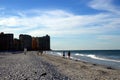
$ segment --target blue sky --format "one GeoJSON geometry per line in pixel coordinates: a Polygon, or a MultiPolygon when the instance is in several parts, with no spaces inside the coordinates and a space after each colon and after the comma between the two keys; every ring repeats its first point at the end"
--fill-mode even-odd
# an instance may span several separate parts
{"type": "Polygon", "coordinates": [[[14,33],[14,37],[17,38],[19,37],[19,34],[28,34],[32,36],[43,36],[47,34],[51,35],[51,48],[54,49],[70,49],[74,50],[95,49],[120,49],[120,0],[0,0],[0,32],[10,33],[14,33]]]}

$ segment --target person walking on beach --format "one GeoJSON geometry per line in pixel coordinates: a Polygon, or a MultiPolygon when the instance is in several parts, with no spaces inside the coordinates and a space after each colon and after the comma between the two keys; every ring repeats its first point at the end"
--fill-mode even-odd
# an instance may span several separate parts
{"type": "Polygon", "coordinates": [[[43,52],[44,51],[40,51],[42,57],[43,52]]]}
{"type": "Polygon", "coordinates": [[[24,48],[24,53],[26,56],[27,50],[27,48],[24,48]]]}
{"type": "Polygon", "coordinates": [[[65,58],[65,51],[63,51],[63,58],[65,58]]]}
{"type": "Polygon", "coordinates": [[[70,51],[68,51],[68,57],[70,60],[70,55],[71,55],[70,51]]]}

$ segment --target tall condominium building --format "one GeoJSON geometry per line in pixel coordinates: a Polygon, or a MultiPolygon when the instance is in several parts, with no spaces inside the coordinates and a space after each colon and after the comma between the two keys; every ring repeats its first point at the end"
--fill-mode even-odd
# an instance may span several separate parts
{"type": "Polygon", "coordinates": [[[39,50],[50,50],[50,36],[46,35],[47,36],[39,37],[38,40],[39,50]]]}
{"type": "Polygon", "coordinates": [[[4,34],[3,32],[1,33],[0,34],[0,50],[12,50],[13,48],[13,34],[4,34]]]}
{"type": "Polygon", "coordinates": [[[32,40],[32,49],[35,50],[50,50],[50,36],[46,35],[47,36],[39,37],[33,37],[32,40]]]}
{"type": "Polygon", "coordinates": [[[20,40],[18,39],[14,39],[14,50],[20,50],[20,40]]]}
{"type": "Polygon", "coordinates": [[[32,48],[32,37],[30,35],[26,35],[20,34],[19,38],[20,42],[20,48],[22,51],[25,47],[26,48],[29,50],[33,49],[32,48]]]}
{"type": "Polygon", "coordinates": [[[32,37],[32,50],[38,50],[38,41],[36,37],[32,37]]]}

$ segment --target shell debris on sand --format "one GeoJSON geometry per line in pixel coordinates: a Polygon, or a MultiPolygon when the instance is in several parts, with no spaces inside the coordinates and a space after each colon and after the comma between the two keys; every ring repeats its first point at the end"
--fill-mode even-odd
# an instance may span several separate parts
{"type": "MultiPolygon", "coordinates": [[[[3,56],[5,57],[0,59],[0,80],[52,80],[56,78],[59,80],[64,80],[64,76],[65,77],[67,76],[60,74],[62,73],[57,72],[57,71],[54,66],[50,64],[45,61],[43,61],[43,59],[39,56],[36,55],[37,52],[35,51],[34,51],[27,52],[27,55],[22,54],[24,53],[14,54],[9,54],[8,52],[8,55],[2,55],[3,56]],[[58,75],[53,75],[56,74],[58,75]]],[[[67,78],[66,80],[68,80],[67,78]]],[[[1,54],[0,56],[1,57],[1,54]]]]}

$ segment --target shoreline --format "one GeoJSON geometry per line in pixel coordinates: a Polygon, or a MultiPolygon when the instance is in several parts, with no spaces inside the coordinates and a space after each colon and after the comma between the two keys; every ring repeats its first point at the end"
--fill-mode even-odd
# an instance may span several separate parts
{"type": "MultiPolygon", "coordinates": [[[[120,69],[120,60],[118,59],[119,55],[117,53],[118,53],[118,52],[114,54],[114,55],[117,54],[116,56],[113,56],[113,58],[111,58],[111,53],[109,57],[109,55],[105,56],[107,55],[104,56],[103,54],[92,54],[96,52],[87,52],[89,53],[85,52],[87,53],[83,52],[84,53],[80,52],[81,50],[76,52],[72,51],[71,52],[71,59],[78,61],[88,62],[89,63],[99,65],[105,66],[110,68],[110,67],[114,69],[120,69]]],[[[50,55],[53,55],[62,57],[63,55],[62,56],[63,52],[64,51],[53,52],[55,51],[51,52],[50,51],[50,55]]],[[[67,53],[65,57],[67,58],[67,53]]],[[[99,51],[98,53],[100,53],[99,51]]]]}
{"type": "Polygon", "coordinates": [[[96,80],[94,79],[99,80],[118,80],[120,79],[119,74],[120,76],[120,69],[113,68],[109,66],[102,65],[90,63],[91,62],[86,62],[78,60],[69,59],[60,57],[61,56],[57,56],[49,54],[44,54],[44,55],[40,57],[44,58],[42,59],[45,60],[51,64],[56,66],[59,72],[60,72],[65,75],[69,77],[73,80],[82,80],[80,79],[85,80],[96,80]]]}
{"type": "Polygon", "coordinates": [[[120,68],[117,68],[110,66],[99,64],[90,62],[79,60],[81,59],[76,59],[70,58],[70,59],[66,57],[64,58],[61,56],[54,55],[50,54],[45,54],[46,57],[47,55],[50,56],[57,57],[62,59],[69,60],[82,63],[89,64],[95,66],[100,66],[107,69],[120,70],[120,68]]]}
{"type": "MultiPolygon", "coordinates": [[[[104,67],[108,69],[119,70],[120,70],[120,68],[116,67],[110,66],[103,64],[101,64],[97,63],[99,64],[95,63],[84,61],[77,59],[70,59],[72,60],[85,63],[87,64],[91,64],[95,66],[100,66],[104,67]]],[[[67,59],[67,58],[66,57],[66,59],[67,59]]]]}

